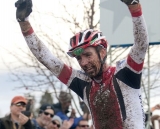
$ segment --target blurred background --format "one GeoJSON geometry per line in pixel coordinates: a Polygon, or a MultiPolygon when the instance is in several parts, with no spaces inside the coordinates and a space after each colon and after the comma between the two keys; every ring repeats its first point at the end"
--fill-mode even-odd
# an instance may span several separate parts
{"type": "MultiPolygon", "coordinates": [[[[75,60],[68,57],[65,52],[68,50],[68,46],[69,38],[75,33],[86,28],[101,29],[104,33],[109,43],[108,54],[108,63],[114,66],[116,61],[125,58],[128,53],[133,42],[132,28],[132,24],[129,12],[123,3],[118,0],[103,0],[99,1],[95,0],[82,0],[78,1],[72,0],[55,0],[57,1],[49,0],[41,1],[37,0],[33,0],[33,11],[29,18],[35,32],[44,43],[57,57],[62,59],[66,64],[78,69],[80,69],[75,60]]],[[[24,95],[34,101],[34,111],[38,108],[40,104],[46,101],[46,100],[51,103],[56,103],[58,95],[62,90],[67,92],[74,96],[72,103],[72,107],[76,109],[78,116],[82,115],[82,110],[80,106],[81,99],[73,92],[67,89],[67,87],[57,80],[52,74],[52,73],[37,61],[28,48],[22,35],[18,24],[15,18],[16,7],[14,6],[15,0],[11,0],[9,1],[3,1],[1,5],[0,12],[1,19],[0,26],[1,30],[0,31],[0,77],[0,117],[1,117],[8,113],[11,99],[17,95],[24,95]]],[[[160,4],[159,0],[144,2],[146,0],[141,0],[144,14],[146,17],[146,21],[149,33],[150,41],[150,46],[147,52],[144,67],[142,79],[142,94],[143,102],[146,112],[151,107],[160,102],[160,57],[159,59],[160,51],[160,31],[156,28],[160,28],[160,14],[157,13],[157,8],[153,9],[156,5],[160,4]]],[[[160,114],[158,110],[154,114],[160,114]]]]}

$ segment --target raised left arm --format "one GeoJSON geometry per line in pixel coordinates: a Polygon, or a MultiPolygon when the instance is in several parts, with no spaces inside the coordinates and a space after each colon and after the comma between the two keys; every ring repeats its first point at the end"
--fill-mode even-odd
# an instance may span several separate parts
{"type": "Polygon", "coordinates": [[[129,68],[133,70],[133,71],[137,73],[141,73],[143,66],[144,61],[146,52],[149,44],[147,29],[145,21],[142,13],[142,9],[140,4],[135,4],[133,5],[128,5],[128,7],[130,11],[132,16],[133,26],[134,39],[134,43],[129,53],[127,60],[127,64],[129,68]]]}

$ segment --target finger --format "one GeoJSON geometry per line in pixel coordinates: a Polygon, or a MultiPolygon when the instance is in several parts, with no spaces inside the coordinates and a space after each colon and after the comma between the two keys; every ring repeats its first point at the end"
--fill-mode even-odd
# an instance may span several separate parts
{"type": "Polygon", "coordinates": [[[21,113],[20,112],[19,119],[26,120],[28,119],[28,117],[21,113]]]}

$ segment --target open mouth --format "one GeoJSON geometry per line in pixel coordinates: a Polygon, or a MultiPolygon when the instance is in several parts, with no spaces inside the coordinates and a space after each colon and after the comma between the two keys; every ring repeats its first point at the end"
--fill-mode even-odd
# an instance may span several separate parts
{"type": "Polygon", "coordinates": [[[93,70],[93,68],[89,68],[84,71],[88,72],[92,72],[93,70]]]}

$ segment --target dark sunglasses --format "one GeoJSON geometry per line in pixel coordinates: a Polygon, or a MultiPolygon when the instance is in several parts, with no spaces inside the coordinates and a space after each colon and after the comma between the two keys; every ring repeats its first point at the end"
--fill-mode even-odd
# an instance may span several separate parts
{"type": "Polygon", "coordinates": [[[60,124],[58,124],[54,121],[51,122],[55,125],[57,125],[58,128],[60,128],[60,124]]]}
{"type": "Polygon", "coordinates": [[[77,125],[80,127],[89,127],[89,125],[77,125]]]}
{"type": "Polygon", "coordinates": [[[43,112],[45,116],[46,114],[46,116],[50,115],[51,119],[54,115],[47,112],[43,112]]]}
{"type": "Polygon", "coordinates": [[[12,105],[16,105],[18,107],[22,107],[20,106],[25,107],[26,107],[26,104],[22,102],[17,103],[12,105]]]}

